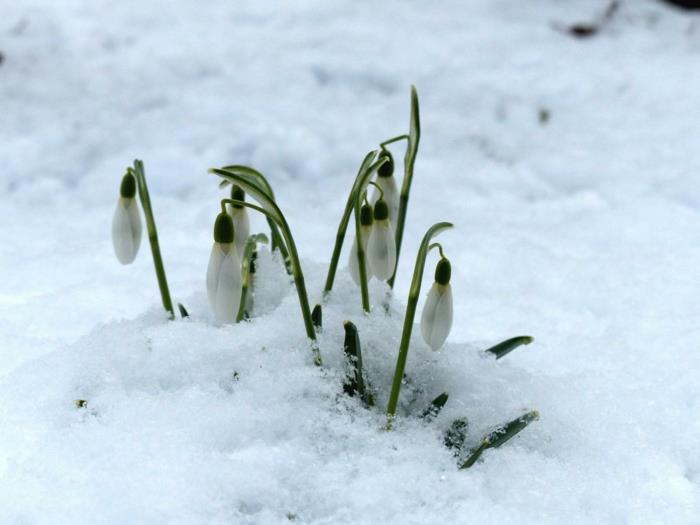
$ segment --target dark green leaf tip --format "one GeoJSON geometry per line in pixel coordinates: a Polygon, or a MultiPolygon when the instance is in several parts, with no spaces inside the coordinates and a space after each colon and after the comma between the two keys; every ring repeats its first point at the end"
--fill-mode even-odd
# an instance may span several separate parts
{"type": "Polygon", "coordinates": [[[217,215],[214,228],[214,240],[218,243],[232,243],[234,239],[234,230],[233,221],[230,215],[222,212],[217,215]]]}
{"type": "Polygon", "coordinates": [[[322,326],[322,307],[320,304],[316,304],[313,310],[311,315],[313,324],[315,328],[320,329],[322,326]]]}
{"type": "Polygon", "coordinates": [[[120,189],[120,193],[121,197],[126,198],[134,198],[136,193],[136,180],[133,174],[128,171],[123,177],[121,182],[120,189]]]}
{"type": "Polygon", "coordinates": [[[486,352],[494,354],[498,360],[517,348],[522,345],[527,345],[533,342],[534,338],[530,336],[517,336],[504,341],[487,349],[486,352]]]}
{"type": "Polygon", "coordinates": [[[188,312],[182,303],[177,303],[178,309],[182,319],[190,317],[188,312]]]}
{"type": "Polygon", "coordinates": [[[445,405],[449,397],[448,392],[444,392],[437,396],[429,405],[422,414],[421,417],[429,421],[430,420],[436,417],[445,405]]]}
{"type": "Polygon", "coordinates": [[[379,199],[374,206],[374,220],[379,221],[388,219],[389,214],[389,210],[388,205],[384,199],[379,199]]]}
{"type": "Polygon", "coordinates": [[[394,162],[393,157],[388,150],[382,150],[378,157],[378,160],[385,158],[389,159],[378,168],[377,173],[379,177],[389,177],[393,176],[394,172],[394,162]]]}
{"type": "Polygon", "coordinates": [[[439,284],[443,286],[449,284],[451,277],[451,265],[448,259],[442,257],[438,263],[437,262],[435,273],[435,281],[439,284]]]}
{"type": "MultiPolygon", "coordinates": [[[[233,185],[231,191],[231,199],[241,201],[245,201],[245,192],[241,187],[237,185],[233,185]]],[[[233,204],[233,207],[239,209],[245,207],[240,204],[233,204]]]]}
{"type": "Polygon", "coordinates": [[[371,226],[373,222],[373,211],[371,205],[365,203],[362,206],[360,212],[360,222],[362,226],[371,226]]]}

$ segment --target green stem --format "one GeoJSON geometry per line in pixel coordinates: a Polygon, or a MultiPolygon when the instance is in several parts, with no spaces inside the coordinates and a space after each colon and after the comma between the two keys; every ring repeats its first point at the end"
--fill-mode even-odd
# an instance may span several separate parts
{"type": "Polygon", "coordinates": [[[338,229],[335,243],[324,288],[324,296],[327,296],[332,289],[345,236],[350,217],[355,207],[357,195],[362,195],[366,187],[369,180],[375,171],[388,160],[384,156],[372,164],[372,162],[377,155],[377,151],[371,151],[365,157],[361,165],[350,192],[348,198],[338,229]]]}
{"type": "Polygon", "coordinates": [[[175,316],[162,259],[159,246],[157,230],[153,214],[142,161],[138,159],[134,161],[134,167],[129,169],[135,177],[137,182],[139,196],[144,212],[154,264],[156,274],[163,306],[172,321],[175,316]]]}
{"type": "Polygon", "coordinates": [[[315,364],[321,367],[322,361],[320,352],[316,343],[316,335],[311,315],[303,273],[295,243],[285,217],[275,202],[267,193],[243,176],[221,169],[213,168],[210,172],[239,185],[247,193],[257,200],[263,207],[257,206],[245,201],[237,201],[232,199],[233,203],[248,207],[257,211],[274,220],[280,229],[285,242],[289,250],[289,255],[292,267],[292,273],[297,291],[307,336],[312,340],[312,348],[315,364]]]}
{"type": "Polygon", "coordinates": [[[395,142],[397,142],[401,140],[409,139],[409,135],[404,134],[392,138],[380,143],[380,147],[385,150],[385,146],[395,142]]]}
{"type": "Polygon", "coordinates": [[[420,139],[420,125],[419,108],[417,92],[415,86],[411,86],[411,103],[410,128],[407,148],[404,159],[404,175],[402,183],[395,235],[396,241],[396,265],[394,271],[394,275],[388,281],[389,286],[393,288],[397,272],[403,237],[408,203],[418,146],[420,139]]]}
{"type": "Polygon", "coordinates": [[[390,429],[395,415],[407,358],[412,330],[421,287],[426,258],[429,250],[430,240],[444,230],[452,227],[452,223],[442,222],[433,225],[424,236],[417,254],[411,287],[409,293],[397,362],[387,409],[388,422],[386,429],[390,429]]]}

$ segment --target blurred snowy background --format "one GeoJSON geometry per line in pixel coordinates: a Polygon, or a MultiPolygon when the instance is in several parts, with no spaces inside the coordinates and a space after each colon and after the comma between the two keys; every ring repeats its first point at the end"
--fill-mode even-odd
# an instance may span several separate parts
{"type": "MultiPolygon", "coordinates": [[[[0,0],[0,270],[0,523],[276,523],[292,512],[300,522],[407,523],[699,523],[700,514],[700,301],[697,266],[700,254],[700,16],[651,0],[624,0],[612,19],[590,38],[573,38],[565,27],[595,20],[609,2],[594,0],[513,0],[344,2],[300,2],[0,0]],[[397,310],[401,313],[418,241],[429,224],[450,219],[457,228],[441,238],[453,263],[456,322],[443,358],[427,356],[451,385],[457,416],[475,410],[478,429],[508,419],[520,405],[541,409],[542,420],[468,472],[457,472],[436,431],[412,422],[392,435],[380,434],[381,417],[364,421],[355,406],[333,420],[335,379],[319,376],[301,350],[295,359],[271,355],[265,378],[275,384],[266,417],[234,410],[218,375],[237,330],[212,328],[204,296],[204,276],[220,190],[206,168],[234,163],[251,165],[268,175],[290,224],[306,267],[311,301],[317,302],[342,208],[361,159],[382,140],[407,131],[410,84],[418,86],[422,132],[397,289],[397,310]],[[193,329],[163,325],[148,246],[130,268],[116,263],[108,235],[120,178],[134,157],[144,160],[172,295],[193,311],[193,329]],[[144,343],[134,334],[149,333],[186,353],[114,364],[110,359],[144,343]],[[496,366],[484,363],[475,350],[518,334],[532,334],[537,341],[496,366]],[[78,416],[72,400],[90,393],[99,415],[78,416]],[[290,434],[289,426],[306,418],[323,420],[327,434],[311,423],[290,434]],[[275,365],[290,367],[302,383],[285,383],[275,365]],[[447,371],[451,359],[474,370],[447,371]],[[382,453],[399,448],[402,454],[384,463],[382,453]],[[345,435],[353,436],[347,447],[331,447],[345,435]],[[134,424],[151,430],[133,435],[134,424]]],[[[263,332],[282,346],[290,334],[270,320],[242,327],[240,338],[252,347],[263,332]]],[[[326,334],[326,354],[333,354],[342,319],[354,314],[339,307],[336,326],[326,334]]],[[[292,294],[279,307],[297,338],[296,307],[292,294]]],[[[270,393],[253,381],[242,387],[253,404],[270,393]]],[[[399,331],[398,320],[357,321],[399,331]]],[[[244,348],[241,367],[258,372],[244,348]]],[[[346,275],[338,291],[355,297],[346,275]]],[[[396,351],[387,343],[387,367],[396,351]]]]}

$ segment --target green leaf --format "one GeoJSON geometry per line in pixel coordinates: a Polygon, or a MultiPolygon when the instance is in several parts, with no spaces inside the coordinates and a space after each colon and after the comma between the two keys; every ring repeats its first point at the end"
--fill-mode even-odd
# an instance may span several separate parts
{"type": "Polygon", "coordinates": [[[517,336],[504,341],[494,346],[487,349],[486,351],[496,356],[496,359],[500,359],[521,345],[528,345],[534,341],[534,338],[530,336],[517,336]]]}
{"type": "Polygon", "coordinates": [[[182,319],[190,317],[188,312],[182,303],[177,303],[178,309],[182,319]]]}
{"type": "MultiPolygon", "coordinates": [[[[271,186],[263,174],[256,170],[250,167],[241,165],[230,165],[222,168],[218,171],[214,170],[209,170],[223,177],[226,184],[220,184],[221,188],[231,183],[231,180],[224,177],[220,171],[235,175],[244,179],[249,184],[255,187],[258,192],[264,193],[269,201],[276,202],[273,190],[271,186]]],[[[288,249],[278,228],[274,221],[268,218],[267,221],[270,227],[272,240],[271,248],[274,252],[277,248],[282,255],[287,271],[291,274],[288,249]]],[[[258,197],[251,193],[257,201],[262,203],[258,197]]]]}
{"type": "Polygon", "coordinates": [[[321,304],[316,304],[312,311],[312,315],[311,313],[313,323],[317,330],[322,328],[322,308],[321,304]]]}
{"type": "Polygon", "coordinates": [[[424,411],[420,417],[429,421],[435,418],[439,413],[442,409],[446,403],[449,397],[448,392],[443,392],[434,399],[424,411]]]}
{"type": "Polygon", "coordinates": [[[484,451],[490,448],[498,448],[514,437],[529,425],[530,423],[539,419],[539,413],[536,411],[531,411],[519,417],[498,428],[486,436],[482,441],[480,445],[472,450],[469,457],[461,464],[460,469],[470,468],[476,462],[484,451]]]}
{"type": "Polygon", "coordinates": [[[252,282],[251,275],[251,263],[255,255],[258,242],[264,244],[268,244],[268,238],[263,233],[249,235],[245,243],[241,263],[242,290],[236,322],[239,322],[246,318],[246,314],[250,315],[250,312],[246,312],[245,307],[248,295],[251,291],[252,282]]]}
{"type": "Polygon", "coordinates": [[[351,396],[359,395],[364,402],[369,405],[373,405],[373,401],[368,393],[364,380],[361,345],[358,331],[355,325],[349,321],[345,321],[344,326],[345,333],[344,348],[344,352],[351,371],[343,386],[345,393],[351,396]]]}

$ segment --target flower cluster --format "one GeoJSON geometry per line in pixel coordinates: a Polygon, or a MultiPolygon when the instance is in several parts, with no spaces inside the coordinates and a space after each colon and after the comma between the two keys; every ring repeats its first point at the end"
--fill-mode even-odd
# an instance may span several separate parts
{"type": "MultiPolygon", "coordinates": [[[[213,230],[213,242],[206,272],[206,286],[209,308],[218,323],[236,323],[254,316],[253,306],[255,263],[257,244],[269,242],[264,233],[251,234],[249,210],[261,213],[269,225],[272,250],[278,251],[296,287],[305,331],[310,340],[315,365],[323,364],[315,335],[322,322],[322,307],[319,303],[311,313],[303,272],[292,234],[268,181],[259,171],[246,166],[233,165],[209,170],[222,178],[221,187],[231,184],[230,198],[221,199],[213,230]]],[[[348,200],[340,222],[324,288],[324,297],[331,293],[338,264],[350,219],[354,215],[355,233],[348,259],[348,273],[359,287],[362,310],[367,313],[372,310],[367,281],[374,278],[393,288],[401,251],[407,206],[420,134],[417,93],[412,87],[409,132],[381,143],[379,150],[369,152],[362,163],[348,195],[348,200]],[[403,140],[407,142],[401,190],[395,178],[395,162],[387,145],[403,140]],[[369,185],[373,187],[372,195],[368,196],[369,185]]],[[[429,228],[420,243],[410,288],[397,360],[387,406],[387,428],[391,428],[397,410],[426,261],[431,249],[438,248],[440,257],[435,267],[434,280],[423,306],[420,322],[421,335],[427,346],[435,352],[443,347],[453,324],[452,269],[441,244],[432,242],[433,237],[453,226],[442,221],[429,228]]],[[[112,224],[112,237],[115,254],[122,264],[131,264],[137,255],[141,241],[142,229],[138,196],[142,205],[164,308],[174,318],[142,163],[137,160],[122,179],[117,205],[112,224]]],[[[360,339],[354,324],[348,321],[345,325],[345,350],[352,373],[343,390],[350,395],[358,395],[367,406],[374,406],[374,395],[363,370],[360,339]]],[[[519,432],[538,416],[531,412],[510,422],[484,438],[462,463],[463,468],[470,467],[484,450],[499,446],[519,432]]],[[[466,419],[454,420],[446,439],[449,447],[461,449],[466,437],[466,419]]],[[[529,336],[520,336],[504,341],[486,351],[499,359],[518,346],[532,342],[529,336]]],[[[449,398],[446,392],[436,397],[421,417],[434,418],[449,398]]],[[[188,316],[184,306],[178,304],[182,317],[188,316]]]]}

